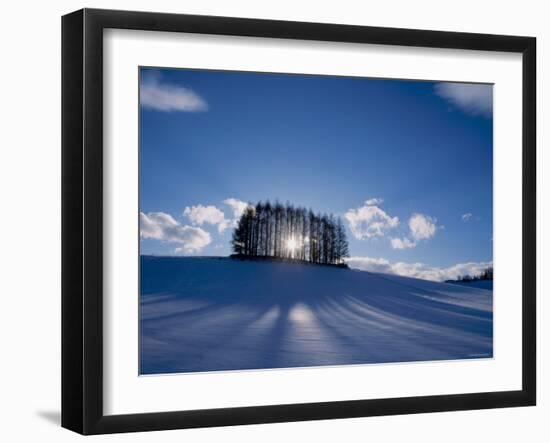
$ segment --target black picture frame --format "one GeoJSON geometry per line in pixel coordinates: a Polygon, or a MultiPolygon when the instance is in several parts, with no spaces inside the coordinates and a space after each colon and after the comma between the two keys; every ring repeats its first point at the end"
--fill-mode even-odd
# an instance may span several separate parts
{"type": "Polygon", "coordinates": [[[63,16],[62,21],[62,426],[82,434],[95,434],[340,418],[525,406],[536,405],[536,38],[525,37],[370,27],[221,17],[85,9],[63,16]],[[523,181],[522,382],[522,390],[499,392],[483,392],[463,394],[262,406],[121,415],[103,415],[103,302],[102,298],[103,240],[103,146],[103,30],[109,28],[326,41],[509,52],[522,54],[523,74],[522,123],[523,181]]]}

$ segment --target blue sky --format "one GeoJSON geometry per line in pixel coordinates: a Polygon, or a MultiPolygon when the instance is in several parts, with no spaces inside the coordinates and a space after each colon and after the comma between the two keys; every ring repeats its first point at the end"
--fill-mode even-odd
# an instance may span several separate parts
{"type": "Polygon", "coordinates": [[[352,267],[441,280],[483,268],[492,261],[492,189],[493,153],[492,86],[436,82],[215,71],[141,68],[140,77],[140,198],[141,254],[229,255],[232,226],[245,202],[277,199],[342,217],[347,227],[352,267]]]}

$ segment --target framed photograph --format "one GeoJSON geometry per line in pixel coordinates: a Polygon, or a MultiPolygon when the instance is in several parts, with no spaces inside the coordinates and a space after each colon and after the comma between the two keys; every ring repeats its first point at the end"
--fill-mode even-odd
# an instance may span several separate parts
{"type": "Polygon", "coordinates": [[[93,434],[536,405],[535,281],[536,239],[535,77],[536,43],[535,38],[233,18],[83,9],[62,18],[62,221],[62,426],[83,434],[93,434]]]}

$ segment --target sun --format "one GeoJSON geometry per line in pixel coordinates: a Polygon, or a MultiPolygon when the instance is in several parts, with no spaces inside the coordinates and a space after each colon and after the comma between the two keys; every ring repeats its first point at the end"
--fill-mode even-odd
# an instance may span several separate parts
{"type": "Polygon", "coordinates": [[[286,241],[286,248],[291,252],[292,252],[296,249],[298,245],[296,240],[293,238],[291,238],[286,241]]]}

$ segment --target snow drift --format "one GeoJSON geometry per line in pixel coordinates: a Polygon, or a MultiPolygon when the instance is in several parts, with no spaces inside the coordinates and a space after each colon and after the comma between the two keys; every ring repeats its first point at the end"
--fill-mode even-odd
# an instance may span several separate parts
{"type": "Polygon", "coordinates": [[[142,256],[141,262],[140,337],[140,372],[146,374],[253,369],[477,358],[492,357],[493,314],[492,309],[492,291],[473,287],[441,283],[383,274],[315,265],[289,263],[242,261],[223,258],[158,257],[142,256]]]}

